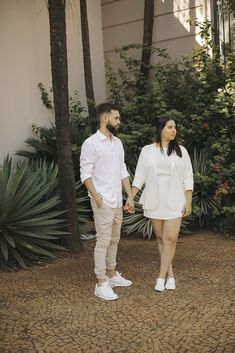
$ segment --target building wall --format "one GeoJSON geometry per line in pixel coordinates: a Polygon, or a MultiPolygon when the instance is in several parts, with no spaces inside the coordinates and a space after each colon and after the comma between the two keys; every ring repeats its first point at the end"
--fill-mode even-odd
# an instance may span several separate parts
{"type": "MultiPolygon", "coordinates": [[[[31,127],[33,122],[43,127],[49,125],[54,119],[53,111],[46,110],[40,99],[40,94],[37,84],[41,81],[49,92],[52,85],[51,77],[48,11],[44,0],[0,0],[0,41],[1,45],[0,66],[0,163],[7,153],[13,154],[19,149],[25,148],[24,140],[32,135],[31,127]]],[[[86,105],[83,65],[81,35],[78,1],[70,0],[66,10],[69,83],[69,92],[72,97],[75,90],[79,91],[82,103],[86,105]]],[[[89,28],[90,32],[91,55],[95,97],[98,104],[106,98],[105,87],[104,58],[100,0],[87,0],[89,28]]]]}
{"type": "MultiPolygon", "coordinates": [[[[198,29],[191,25],[186,21],[191,17],[196,17],[200,21],[204,21],[208,16],[210,19],[210,0],[155,0],[153,37],[153,45],[161,49],[166,48],[171,57],[179,57],[184,54],[190,53],[191,49],[201,44],[200,39],[197,33],[198,29]]],[[[105,56],[112,61],[114,70],[116,70],[122,65],[115,51],[115,48],[132,43],[142,43],[143,39],[144,0],[102,0],[102,19],[103,27],[104,49],[105,56]]],[[[140,57],[140,52],[136,51],[132,53],[136,58],[140,57]]]]}

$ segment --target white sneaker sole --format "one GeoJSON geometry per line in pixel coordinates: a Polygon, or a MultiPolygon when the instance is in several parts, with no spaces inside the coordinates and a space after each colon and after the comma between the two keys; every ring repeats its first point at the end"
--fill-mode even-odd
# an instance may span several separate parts
{"type": "Polygon", "coordinates": [[[118,284],[110,282],[109,281],[109,285],[113,288],[114,287],[128,287],[132,285],[132,283],[128,284],[118,284]]]}
{"type": "Polygon", "coordinates": [[[118,295],[117,297],[106,297],[100,294],[95,292],[95,294],[94,292],[95,296],[101,299],[109,301],[113,301],[118,299],[118,295]]]}
{"type": "Polygon", "coordinates": [[[165,287],[164,289],[157,289],[155,286],[154,289],[158,292],[164,292],[165,291],[165,287]]]}
{"type": "Polygon", "coordinates": [[[175,288],[167,288],[166,286],[166,290],[173,291],[177,289],[175,288]]]}

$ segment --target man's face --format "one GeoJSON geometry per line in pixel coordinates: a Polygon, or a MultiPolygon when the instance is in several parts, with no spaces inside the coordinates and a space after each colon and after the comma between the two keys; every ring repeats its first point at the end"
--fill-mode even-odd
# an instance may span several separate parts
{"type": "Polygon", "coordinates": [[[118,130],[120,126],[121,121],[120,120],[120,116],[119,111],[115,110],[111,110],[111,111],[112,112],[107,115],[108,119],[106,126],[106,127],[112,134],[118,131],[118,130]]]}

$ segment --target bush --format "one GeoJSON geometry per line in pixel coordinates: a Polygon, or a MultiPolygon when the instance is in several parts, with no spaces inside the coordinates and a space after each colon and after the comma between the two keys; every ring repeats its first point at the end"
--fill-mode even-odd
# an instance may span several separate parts
{"type": "MultiPolygon", "coordinates": [[[[85,111],[80,102],[78,93],[75,91],[74,97],[70,99],[70,117],[71,139],[72,146],[71,146],[74,165],[75,175],[76,182],[80,180],[80,158],[81,146],[85,139],[90,136],[94,128],[89,117],[84,117],[85,111]]],[[[18,150],[16,154],[30,159],[31,160],[38,160],[46,158],[47,162],[57,161],[56,131],[55,124],[51,122],[51,126],[49,128],[45,127],[40,127],[35,124],[32,125],[32,129],[34,137],[25,139],[26,145],[32,150],[18,150]]],[[[41,82],[38,86],[41,92],[41,98],[45,106],[49,109],[53,109],[52,103],[47,92],[41,82]]]]}
{"type": "MultiPolygon", "coordinates": [[[[4,161],[0,169],[0,265],[6,267],[11,267],[17,265],[26,269],[29,264],[35,264],[39,263],[47,258],[55,258],[55,250],[67,250],[60,244],[65,242],[69,234],[65,231],[66,223],[64,215],[66,211],[60,209],[60,199],[58,193],[58,170],[57,165],[53,162],[49,163],[41,160],[32,163],[27,160],[20,162],[13,166],[12,161],[8,156],[4,161]]],[[[84,195],[84,191],[79,182],[76,184],[78,215],[78,221],[81,226],[91,219],[91,215],[90,208],[88,204],[88,196],[84,195]]]]}
{"type": "Polygon", "coordinates": [[[0,264],[4,266],[12,266],[17,264],[26,269],[28,263],[37,263],[46,258],[51,258],[55,257],[52,251],[56,249],[65,250],[65,248],[57,243],[58,240],[64,238],[67,234],[63,229],[65,225],[65,221],[61,216],[65,211],[53,210],[60,202],[59,196],[53,193],[57,185],[57,167],[52,164],[48,167],[45,163],[42,165],[30,166],[28,161],[21,162],[13,167],[12,160],[7,157],[4,161],[0,171],[0,264]]]}
{"type": "Polygon", "coordinates": [[[123,122],[119,136],[124,144],[127,165],[133,169],[141,148],[146,144],[152,143],[155,138],[155,122],[163,114],[170,116],[177,121],[181,144],[187,148],[192,159],[198,158],[198,163],[205,164],[199,168],[206,168],[206,175],[203,174],[203,169],[195,170],[195,192],[194,197],[195,205],[194,209],[195,215],[194,226],[210,226],[225,231],[231,231],[234,221],[234,209],[232,200],[235,188],[234,170],[235,172],[234,153],[235,140],[233,131],[235,131],[235,58],[232,53],[228,53],[226,68],[221,63],[219,49],[210,39],[210,33],[211,27],[209,21],[203,24],[195,23],[200,29],[201,36],[204,40],[204,45],[193,52],[191,57],[186,56],[177,61],[170,58],[165,51],[152,48],[152,54],[158,56],[157,65],[150,65],[150,77],[148,82],[141,80],[139,73],[140,61],[131,58],[128,54],[129,49],[139,49],[139,45],[125,46],[118,50],[119,54],[125,65],[124,69],[119,70],[118,75],[112,71],[111,62],[106,62],[110,99],[119,105],[123,122]],[[210,151],[210,158],[202,159],[203,151],[210,151]],[[197,153],[193,152],[196,147],[197,153]],[[210,52],[214,53],[211,57],[210,52]]]}

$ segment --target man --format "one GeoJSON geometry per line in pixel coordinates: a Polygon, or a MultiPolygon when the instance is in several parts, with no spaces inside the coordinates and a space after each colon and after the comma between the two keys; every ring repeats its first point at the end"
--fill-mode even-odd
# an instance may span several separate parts
{"type": "Polygon", "coordinates": [[[120,239],[121,226],[123,214],[122,201],[122,185],[125,189],[128,196],[124,209],[128,212],[134,212],[134,203],[130,186],[129,177],[124,160],[124,152],[122,142],[112,134],[117,131],[120,125],[120,115],[116,106],[110,103],[102,103],[97,108],[97,114],[99,122],[99,130],[85,141],[82,146],[80,161],[81,169],[81,180],[85,185],[88,190],[93,211],[96,230],[96,244],[94,252],[95,272],[98,282],[95,287],[95,296],[107,300],[115,300],[119,296],[113,291],[112,287],[119,286],[131,286],[132,282],[122,277],[120,273],[115,270],[116,266],[117,247],[120,239]]]}

